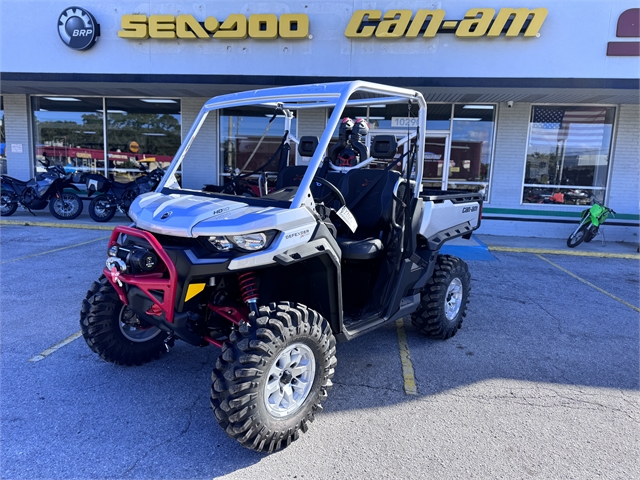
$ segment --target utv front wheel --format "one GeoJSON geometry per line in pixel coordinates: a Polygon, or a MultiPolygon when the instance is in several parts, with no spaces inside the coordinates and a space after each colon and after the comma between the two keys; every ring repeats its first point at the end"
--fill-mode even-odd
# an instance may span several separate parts
{"type": "Polygon", "coordinates": [[[212,375],[211,404],[218,422],[228,435],[250,450],[273,452],[282,449],[299,438],[300,431],[306,432],[316,413],[322,410],[321,403],[326,399],[337,362],[335,355],[335,339],[327,321],[318,313],[300,304],[283,302],[260,307],[259,316],[251,314],[248,323],[242,323],[238,331],[233,332],[223,347],[212,375]]]}
{"type": "Polygon", "coordinates": [[[448,255],[439,255],[437,259],[433,274],[422,292],[420,307],[412,316],[412,323],[420,332],[428,336],[441,339],[447,339],[453,336],[459,329],[465,316],[471,287],[469,273],[467,264],[460,258],[448,255]]]}
{"type": "Polygon", "coordinates": [[[120,365],[140,365],[160,357],[166,350],[165,341],[167,333],[143,321],[121,301],[113,287],[105,277],[101,276],[98,282],[94,282],[83,301],[80,321],[83,337],[90,348],[106,361],[120,365]]]}

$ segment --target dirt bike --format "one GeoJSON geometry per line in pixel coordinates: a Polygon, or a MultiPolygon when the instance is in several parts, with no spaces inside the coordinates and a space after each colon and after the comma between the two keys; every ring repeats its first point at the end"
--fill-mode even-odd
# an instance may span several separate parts
{"type": "Polygon", "coordinates": [[[610,215],[615,216],[616,212],[600,203],[596,202],[589,208],[584,210],[581,215],[581,220],[579,225],[567,240],[567,245],[569,248],[573,248],[583,242],[589,243],[598,233],[600,227],[608,217],[610,215]]]}
{"type": "Polygon", "coordinates": [[[59,219],[73,219],[79,216],[83,209],[82,200],[75,193],[65,192],[65,188],[80,191],[72,182],[72,175],[65,172],[60,165],[51,166],[49,161],[39,161],[47,170],[26,182],[3,174],[1,179],[0,210],[0,216],[11,216],[17,209],[18,205],[22,206],[35,216],[32,210],[43,210],[49,204],[50,214],[59,219]]]}
{"type": "Polygon", "coordinates": [[[158,168],[137,178],[131,182],[125,183],[121,183],[108,179],[100,174],[91,174],[86,177],[86,185],[89,198],[95,193],[101,194],[91,200],[89,207],[89,213],[92,219],[97,222],[107,222],[114,216],[117,210],[127,214],[129,208],[134,199],[140,194],[149,192],[155,189],[165,173],[161,168],[158,168]]]}

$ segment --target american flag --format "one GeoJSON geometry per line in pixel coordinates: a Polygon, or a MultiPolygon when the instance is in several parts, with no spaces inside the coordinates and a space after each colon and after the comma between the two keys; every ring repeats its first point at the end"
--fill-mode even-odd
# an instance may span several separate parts
{"type": "Polygon", "coordinates": [[[602,149],[605,132],[606,107],[534,107],[534,112],[530,138],[530,144],[545,144],[557,145],[560,141],[565,141],[565,148],[580,149],[602,149]]]}

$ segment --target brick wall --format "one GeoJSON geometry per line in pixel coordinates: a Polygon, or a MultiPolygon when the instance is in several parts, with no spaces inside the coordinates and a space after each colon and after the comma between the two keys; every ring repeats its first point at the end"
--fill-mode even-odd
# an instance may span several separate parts
{"type": "MultiPolygon", "coordinates": [[[[211,112],[206,119],[190,149],[182,166],[182,187],[199,190],[206,184],[216,184],[219,166],[218,141],[218,125],[216,112],[211,112]]],[[[184,140],[192,126],[200,110],[209,98],[197,98],[187,97],[182,99],[182,136],[184,140]]]]}
{"type": "Polygon", "coordinates": [[[4,116],[6,143],[7,171],[8,175],[23,180],[27,180],[33,177],[34,173],[33,155],[33,143],[31,133],[32,129],[30,119],[29,96],[22,94],[3,95],[4,109],[4,116]]]}

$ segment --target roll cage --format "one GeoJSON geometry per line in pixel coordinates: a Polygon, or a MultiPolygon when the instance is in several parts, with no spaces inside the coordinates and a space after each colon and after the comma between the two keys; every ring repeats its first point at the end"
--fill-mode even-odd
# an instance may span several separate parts
{"type": "MultiPolygon", "coordinates": [[[[418,125],[423,127],[407,135],[398,142],[398,147],[417,138],[417,159],[424,159],[426,114],[426,103],[422,94],[417,91],[361,81],[309,85],[271,88],[218,96],[208,101],[201,110],[186,137],[187,141],[183,142],[156,191],[161,192],[166,188],[174,188],[178,183],[175,175],[186,156],[188,151],[210,112],[225,108],[249,106],[258,106],[278,108],[285,112],[285,130],[290,131],[292,112],[305,109],[334,108],[322,135],[289,208],[294,209],[313,202],[310,192],[312,181],[324,160],[333,132],[337,129],[345,107],[352,106],[383,105],[409,103],[418,105],[418,125]]],[[[374,158],[370,157],[351,167],[336,167],[332,165],[331,168],[345,172],[352,169],[362,168],[372,162],[374,158]]],[[[422,179],[423,171],[423,162],[418,160],[415,164],[415,179],[422,179]]],[[[421,181],[415,181],[413,196],[418,198],[421,188],[421,181]]],[[[299,140],[293,135],[289,133],[285,141],[298,144],[299,140]]]]}

